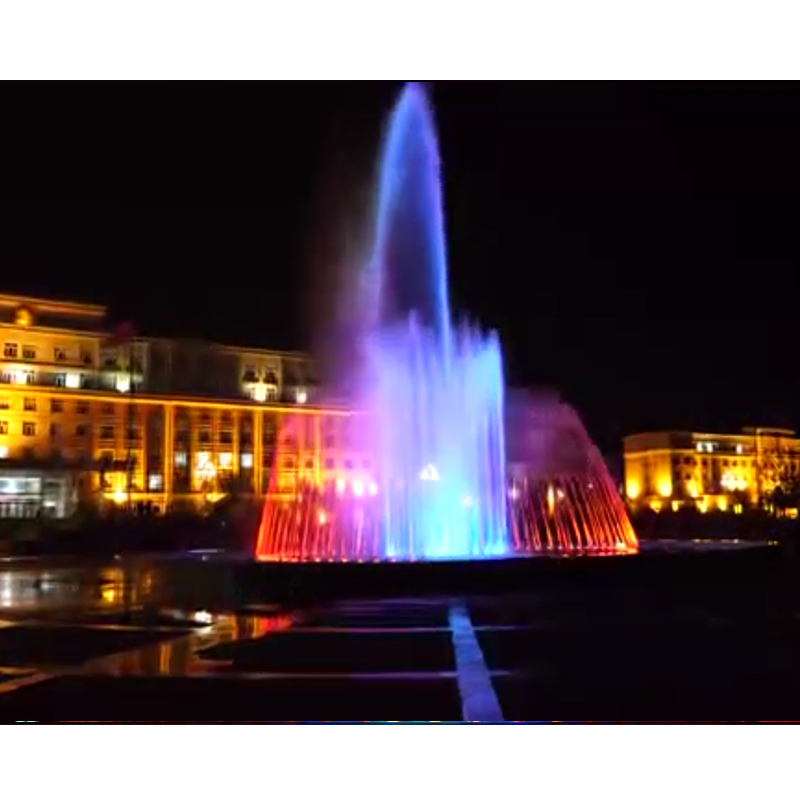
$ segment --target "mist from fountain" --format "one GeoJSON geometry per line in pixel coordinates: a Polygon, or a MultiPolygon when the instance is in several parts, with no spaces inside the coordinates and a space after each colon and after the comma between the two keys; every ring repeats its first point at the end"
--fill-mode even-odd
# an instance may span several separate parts
{"type": "Polygon", "coordinates": [[[357,386],[351,401],[360,412],[357,425],[364,451],[372,454],[377,470],[368,487],[361,482],[322,486],[310,480],[286,500],[271,486],[259,534],[257,554],[261,559],[341,561],[390,560],[479,560],[533,552],[625,549],[635,538],[621,502],[614,504],[603,464],[594,459],[587,472],[558,473],[559,484],[535,482],[515,487],[509,503],[505,433],[503,359],[498,337],[465,325],[454,325],[451,318],[439,149],[434,121],[424,88],[413,82],[405,87],[389,121],[379,167],[371,256],[362,271],[354,330],[362,360],[350,366],[357,386]],[[577,513],[588,522],[577,531],[564,532],[577,513]]]}

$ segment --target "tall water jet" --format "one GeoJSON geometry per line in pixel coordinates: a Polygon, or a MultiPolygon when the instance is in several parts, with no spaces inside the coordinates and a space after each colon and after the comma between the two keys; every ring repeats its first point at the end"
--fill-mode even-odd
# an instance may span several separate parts
{"type": "MultiPolygon", "coordinates": [[[[310,481],[287,500],[270,491],[259,532],[257,555],[266,560],[472,560],[542,552],[616,552],[635,545],[635,537],[618,496],[588,438],[571,436],[584,447],[586,458],[564,464],[550,456],[529,481],[509,483],[506,475],[505,410],[503,363],[498,337],[451,321],[439,151],[433,116],[422,85],[407,84],[390,118],[379,164],[372,243],[359,289],[357,318],[351,326],[359,345],[360,361],[351,366],[356,387],[350,400],[358,411],[359,450],[370,453],[377,469],[371,484],[339,482],[324,487],[310,481]]],[[[577,422],[569,431],[583,430],[577,422]]]]}
{"type": "Polygon", "coordinates": [[[403,559],[463,559],[503,555],[508,552],[505,497],[505,461],[503,427],[503,371],[500,347],[496,336],[485,337],[466,326],[453,328],[449,303],[439,150],[432,113],[421,85],[408,84],[391,116],[380,166],[374,248],[366,274],[366,292],[373,312],[365,320],[366,365],[360,403],[368,412],[381,475],[384,557],[403,559]]]}

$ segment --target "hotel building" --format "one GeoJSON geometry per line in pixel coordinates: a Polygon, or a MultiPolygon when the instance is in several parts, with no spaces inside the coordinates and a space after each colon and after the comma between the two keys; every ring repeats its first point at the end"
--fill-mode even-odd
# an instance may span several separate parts
{"type": "Polygon", "coordinates": [[[45,515],[60,517],[70,516],[80,503],[145,507],[160,511],[201,506],[222,496],[234,486],[242,493],[291,492],[300,480],[371,482],[371,463],[351,440],[350,424],[354,412],[328,405],[320,408],[314,362],[303,354],[231,347],[201,342],[138,337],[108,330],[105,307],[0,294],[0,517],[45,515]]]}
{"type": "Polygon", "coordinates": [[[800,441],[794,431],[768,428],[744,429],[741,434],[719,434],[684,432],[657,432],[632,435],[624,439],[624,467],[626,496],[634,508],[649,507],[656,511],[693,507],[703,512],[714,510],[741,512],[746,505],[766,505],[776,490],[792,486],[800,476],[800,441]]]}

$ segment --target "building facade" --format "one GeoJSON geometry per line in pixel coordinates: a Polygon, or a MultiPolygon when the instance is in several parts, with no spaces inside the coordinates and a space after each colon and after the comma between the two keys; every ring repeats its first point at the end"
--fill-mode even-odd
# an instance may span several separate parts
{"type": "Polygon", "coordinates": [[[800,476],[800,441],[794,431],[768,428],[751,428],[736,434],[719,434],[684,432],[657,432],[632,435],[624,440],[625,491],[629,502],[636,508],[648,507],[656,511],[695,508],[703,513],[711,510],[741,512],[745,507],[766,505],[778,489],[787,490],[795,484],[800,476]]]}
{"type": "Polygon", "coordinates": [[[110,332],[102,306],[5,295],[0,298],[0,516],[70,516],[80,502],[141,507],[161,511],[212,502],[235,487],[242,493],[292,492],[299,482],[371,481],[371,462],[352,442],[351,422],[356,413],[331,404],[320,405],[314,361],[303,354],[230,347],[200,342],[136,337],[125,331],[110,332]]]}

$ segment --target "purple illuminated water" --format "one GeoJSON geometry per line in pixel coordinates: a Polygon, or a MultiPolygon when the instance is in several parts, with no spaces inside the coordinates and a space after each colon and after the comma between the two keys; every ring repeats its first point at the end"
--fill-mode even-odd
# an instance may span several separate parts
{"type": "Polygon", "coordinates": [[[509,550],[506,516],[505,460],[503,422],[503,365],[498,337],[452,323],[448,297],[447,263],[438,143],[432,114],[423,87],[412,83],[406,87],[391,117],[380,166],[374,248],[365,275],[366,308],[372,309],[364,321],[366,367],[358,405],[366,409],[374,451],[378,454],[383,557],[398,559],[469,559],[505,555],[509,550]]]}
{"type": "Polygon", "coordinates": [[[580,457],[566,464],[539,445],[552,439],[540,425],[533,426],[533,447],[524,448],[525,478],[508,484],[506,472],[503,359],[498,338],[466,325],[453,325],[449,303],[447,260],[438,141],[432,113],[422,85],[407,84],[390,118],[380,161],[371,254],[361,273],[355,329],[360,361],[350,365],[356,388],[352,400],[361,411],[356,428],[357,450],[373,454],[377,469],[374,482],[325,488],[309,483],[289,501],[271,495],[264,510],[257,548],[260,558],[283,560],[473,560],[543,552],[614,552],[635,546],[635,536],[608,474],[576,417],[558,416],[559,442],[576,442],[580,457]],[[537,471],[529,475],[527,468],[534,460],[537,471]]]}

